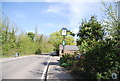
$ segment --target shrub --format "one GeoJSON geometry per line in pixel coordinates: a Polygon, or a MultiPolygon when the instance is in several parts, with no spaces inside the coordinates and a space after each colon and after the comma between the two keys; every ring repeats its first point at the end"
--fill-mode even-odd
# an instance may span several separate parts
{"type": "Polygon", "coordinates": [[[73,66],[74,61],[75,62],[74,58],[75,60],[75,55],[69,54],[63,54],[61,58],[60,59],[60,64],[61,66],[69,68],[72,64],[73,66]]]}
{"type": "Polygon", "coordinates": [[[41,54],[42,53],[41,49],[38,48],[35,52],[35,54],[41,54]]]}
{"type": "Polygon", "coordinates": [[[117,42],[115,41],[110,40],[105,42],[100,42],[95,45],[94,44],[94,48],[93,46],[92,49],[88,51],[83,55],[85,55],[84,64],[83,66],[86,72],[88,72],[92,74],[93,74],[97,75],[93,77],[97,79],[99,78],[100,79],[112,79],[111,76],[113,72],[119,74],[120,64],[120,59],[119,61],[120,57],[120,42],[117,42]]]}

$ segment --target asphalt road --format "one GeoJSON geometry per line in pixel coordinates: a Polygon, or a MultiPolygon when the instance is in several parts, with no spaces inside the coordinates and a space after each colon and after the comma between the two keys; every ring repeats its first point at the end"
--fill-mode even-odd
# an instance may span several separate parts
{"type": "Polygon", "coordinates": [[[0,72],[0,75],[2,75],[2,80],[3,79],[41,79],[44,69],[47,63],[50,59],[51,56],[48,54],[42,54],[44,55],[39,55],[29,56],[21,58],[12,60],[13,59],[6,61],[4,61],[0,63],[0,67],[2,64],[2,74],[0,72]]]}

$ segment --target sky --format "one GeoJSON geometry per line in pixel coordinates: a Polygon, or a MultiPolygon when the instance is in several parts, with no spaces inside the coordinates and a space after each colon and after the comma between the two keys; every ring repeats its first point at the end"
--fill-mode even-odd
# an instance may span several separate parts
{"type": "Polygon", "coordinates": [[[7,2],[2,2],[2,10],[4,14],[10,18],[11,22],[13,22],[19,26],[19,28],[21,31],[28,32],[35,32],[35,27],[37,27],[37,30],[39,34],[49,35],[54,32],[58,31],[64,27],[68,29],[69,30],[74,31],[72,32],[77,33],[79,29],[80,23],[83,21],[81,20],[86,18],[88,20],[90,19],[91,15],[96,15],[98,20],[102,19],[102,16],[105,14],[99,9],[104,7],[100,1],[98,2],[94,1],[90,2],[89,1],[87,2],[81,1],[83,2],[72,2],[74,1],[60,2],[55,1],[49,2],[48,0],[39,2],[28,2],[30,1],[24,2],[23,0],[19,2],[11,2],[5,1],[7,2]]]}

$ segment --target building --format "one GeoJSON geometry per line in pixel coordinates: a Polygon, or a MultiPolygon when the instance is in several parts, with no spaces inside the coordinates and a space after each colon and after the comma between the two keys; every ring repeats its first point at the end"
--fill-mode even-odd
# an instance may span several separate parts
{"type": "MultiPolygon", "coordinates": [[[[78,51],[78,49],[79,51],[78,46],[74,45],[65,45],[64,49],[64,53],[71,53],[72,54],[78,51]]],[[[62,54],[63,46],[64,45],[60,45],[59,48],[59,54],[62,54]]]]}

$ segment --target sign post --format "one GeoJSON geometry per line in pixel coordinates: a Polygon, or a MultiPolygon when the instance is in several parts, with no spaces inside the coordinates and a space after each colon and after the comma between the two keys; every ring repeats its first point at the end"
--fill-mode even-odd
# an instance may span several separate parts
{"type": "Polygon", "coordinates": [[[67,29],[66,28],[62,28],[62,33],[63,39],[62,43],[63,47],[62,53],[64,53],[66,43],[65,38],[66,35],[67,37],[67,29]]]}

